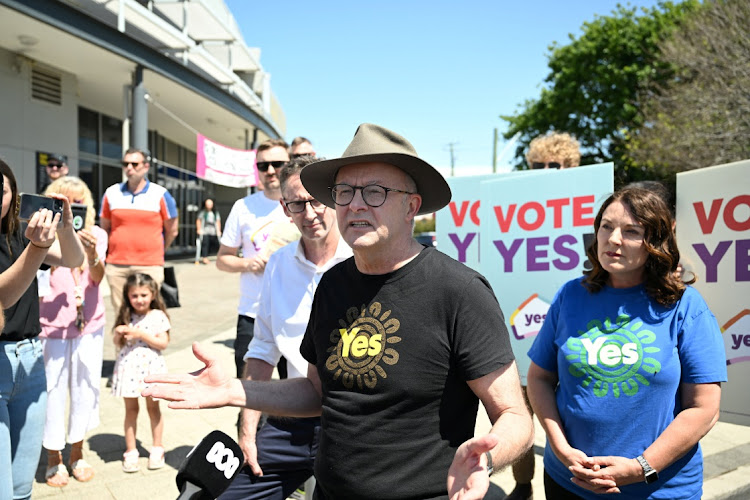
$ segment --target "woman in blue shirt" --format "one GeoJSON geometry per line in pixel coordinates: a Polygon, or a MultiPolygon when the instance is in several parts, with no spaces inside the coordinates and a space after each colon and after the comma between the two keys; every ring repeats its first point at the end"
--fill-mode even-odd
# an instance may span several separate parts
{"type": "Polygon", "coordinates": [[[619,493],[618,498],[699,499],[702,492],[702,455],[698,442],[718,420],[721,389],[720,382],[727,380],[724,347],[718,324],[700,294],[676,274],[679,256],[669,209],[659,196],[642,188],[625,188],[606,199],[594,222],[596,240],[587,252],[594,269],[567,283],[558,292],[542,328],[529,353],[532,362],[527,376],[530,401],[546,432],[548,440],[544,458],[546,498],[601,498],[600,493],[619,493]]]}

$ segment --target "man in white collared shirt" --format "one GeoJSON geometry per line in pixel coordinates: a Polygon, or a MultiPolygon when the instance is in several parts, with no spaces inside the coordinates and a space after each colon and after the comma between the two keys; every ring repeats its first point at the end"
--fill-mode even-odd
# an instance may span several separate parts
{"type": "MultiPolygon", "coordinates": [[[[300,157],[282,167],[279,174],[282,198],[280,202],[285,212],[295,223],[301,234],[301,239],[281,248],[270,257],[266,266],[260,295],[261,299],[254,327],[254,336],[245,355],[245,377],[252,380],[268,380],[282,355],[288,360],[288,378],[306,377],[308,363],[298,351],[307,326],[315,291],[324,272],[352,256],[352,251],[340,237],[335,211],[313,199],[301,183],[299,175],[302,169],[314,160],[309,157],[300,157]]],[[[259,498],[257,497],[285,499],[312,475],[320,421],[320,417],[279,419],[271,416],[255,435],[260,412],[244,409],[239,441],[248,463],[220,499],[259,498]]]]}
{"type": "Polygon", "coordinates": [[[283,207],[278,204],[281,197],[278,170],[289,160],[287,143],[280,139],[270,139],[260,144],[257,149],[256,158],[256,167],[262,191],[251,194],[235,202],[223,226],[216,263],[217,269],[225,272],[240,273],[240,298],[238,308],[237,335],[233,345],[237,377],[241,378],[244,372],[244,364],[243,357],[252,338],[265,265],[271,252],[270,244],[274,233],[279,226],[287,225],[289,219],[283,214],[283,207]],[[242,256],[237,255],[241,248],[242,256]]]}

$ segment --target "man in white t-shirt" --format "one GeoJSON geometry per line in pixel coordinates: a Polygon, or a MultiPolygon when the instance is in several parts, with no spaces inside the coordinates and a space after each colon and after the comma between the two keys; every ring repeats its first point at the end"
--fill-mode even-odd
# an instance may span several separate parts
{"type": "MultiPolygon", "coordinates": [[[[300,345],[305,332],[318,283],[327,270],[352,256],[351,248],[341,239],[334,211],[313,198],[301,184],[300,173],[307,165],[315,161],[312,157],[302,157],[291,161],[280,172],[282,199],[281,203],[301,233],[301,239],[285,246],[272,255],[268,261],[263,279],[262,297],[255,323],[254,336],[245,356],[247,362],[245,378],[249,380],[270,380],[274,368],[282,355],[288,360],[288,378],[306,377],[308,364],[300,352],[300,345]]],[[[239,442],[245,455],[246,464],[219,500],[236,500],[248,498],[262,498],[282,500],[288,497],[313,474],[314,459],[318,448],[320,417],[282,418],[270,415],[261,429],[257,430],[260,412],[243,408],[239,442]]]]}
{"type": "Polygon", "coordinates": [[[244,375],[244,355],[253,336],[254,321],[257,314],[264,270],[269,254],[269,243],[278,224],[289,224],[289,219],[280,203],[281,193],[278,172],[282,166],[289,161],[288,146],[284,140],[274,139],[263,143],[257,148],[256,163],[259,179],[263,187],[263,191],[249,195],[235,202],[225,223],[216,262],[218,270],[241,273],[240,284],[240,298],[238,310],[237,335],[234,345],[237,378],[244,375]],[[241,247],[242,257],[236,255],[241,247]]]}

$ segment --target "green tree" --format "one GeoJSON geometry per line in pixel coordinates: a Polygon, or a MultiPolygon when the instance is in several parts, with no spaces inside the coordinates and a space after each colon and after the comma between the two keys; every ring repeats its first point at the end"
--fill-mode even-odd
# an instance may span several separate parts
{"type": "Polygon", "coordinates": [[[687,0],[681,3],[661,2],[653,9],[637,9],[619,5],[609,16],[597,16],[593,21],[584,23],[580,37],[569,35],[570,42],[566,45],[552,44],[549,48],[549,75],[545,78],[539,99],[527,100],[513,116],[500,116],[510,124],[504,137],[509,138],[520,131],[521,135],[516,153],[519,168],[524,168],[523,155],[531,139],[552,129],[572,133],[581,143],[582,165],[614,160],[616,168],[616,182],[620,184],[649,177],[647,170],[633,163],[627,153],[626,142],[629,131],[641,125],[638,98],[642,90],[654,81],[670,79],[673,71],[670,65],[659,60],[659,44],[677,28],[687,15],[700,7],[698,0],[687,0]]]}
{"type": "Polygon", "coordinates": [[[750,158],[750,47],[750,37],[746,34],[750,21],[750,3],[746,0],[707,0],[697,15],[693,15],[672,37],[661,43],[661,60],[677,68],[673,78],[660,85],[645,89],[641,94],[643,124],[631,134],[628,144],[629,153],[634,162],[647,166],[665,176],[677,172],[750,158]]]}

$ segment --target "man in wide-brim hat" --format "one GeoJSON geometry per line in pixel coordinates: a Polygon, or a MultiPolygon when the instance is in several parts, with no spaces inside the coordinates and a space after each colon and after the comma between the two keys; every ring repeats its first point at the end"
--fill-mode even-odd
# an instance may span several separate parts
{"type": "Polygon", "coordinates": [[[326,272],[318,287],[300,352],[309,363],[308,378],[278,384],[229,381],[198,346],[196,354],[209,368],[197,376],[162,376],[149,381],[190,383],[194,391],[161,387],[147,390],[144,394],[176,400],[170,407],[189,408],[234,404],[282,414],[305,415],[322,414],[320,444],[315,463],[316,493],[319,498],[440,498],[444,496],[482,498],[489,487],[488,471],[509,465],[532,445],[533,427],[521,393],[519,377],[502,313],[489,284],[481,275],[430,247],[421,246],[412,236],[414,216],[443,208],[450,200],[450,190],[444,178],[431,166],[419,158],[411,144],[398,134],[373,124],[362,124],[341,158],[315,162],[300,173],[303,186],[313,197],[335,209],[341,235],[355,255],[326,272]],[[479,398],[494,424],[489,434],[473,437],[479,398]]]}

